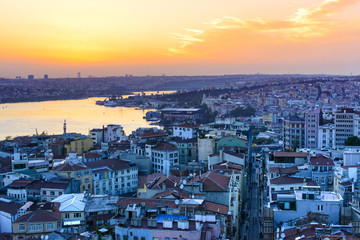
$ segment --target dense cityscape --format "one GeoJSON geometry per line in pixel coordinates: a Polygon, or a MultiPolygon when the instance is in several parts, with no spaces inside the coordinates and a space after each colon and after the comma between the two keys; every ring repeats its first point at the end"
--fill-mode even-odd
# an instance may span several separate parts
{"type": "MultiPolygon", "coordinates": [[[[360,119],[359,98],[360,76],[284,75],[246,75],[232,77],[233,81],[206,85],[199,89],[179,90],[170,94],[141,94],[128,99],[121,99],[122,92],[109,92],[111,96],[98,103],[107,107],[136,106],[140,109],[150,108],[144,117],[155,124],[153,128],[141,128],[126,134],[120,122],[102,126],[95,126],[86,134],[67,131],[67,123],[64,119],[62,133],[50,135],[45,132],[27,136],[10,136],[0,142],[0,231],[2,239],[136,239],[141,240],[188,239],[359,239],[360,187],[358,182],[360,163],[360,119]]],[[[15,99],[23,93],[12,93],[15,99]]]]}
{"type": "Polygon", "coordinates": [[[100,1],[78,0],[47,1],[43,0],[0,0],[0,240],[360,240],[360,20],[360,0],[229,0],[225,1],[215,0],[104,0],[100,1]]]}

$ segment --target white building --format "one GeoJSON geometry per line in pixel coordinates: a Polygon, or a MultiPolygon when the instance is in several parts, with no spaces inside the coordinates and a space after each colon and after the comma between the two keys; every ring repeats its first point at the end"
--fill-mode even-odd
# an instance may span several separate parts
{"type": "Polygon", "coordinates": [[[203,161],[207,161],[209,155],[214,153],[215,151],[215,138],[209,137],[204,137],[202,138],[198,138],[198,158],[199,162],[203,161]]]}
{"type": "Polygon", "coordinates": [[[138,178],[138,167],[133,163],[128,161],[124,161],[116,159],[106,159],[102,160],[84,163],[87,167],[92,169],[93,191],[95,195],[100,194],[114,195],[118,195],[127,193],[132,192],[136,192],[137,188],[138,178]]]}
{"type": "Polygon", "coordinates": [[[310,212],[324,214],[328,215],[330,224],[338,224],[340,219],[340,209],[343,205],[343,199],[338,193],[330,192],[322,192],[320,186],[304,186],[302,190],[295,190],[295,194],[285,194],[277,196],[277,206],[273,208],[274,210],[274,219],[276,226],[281,222],[286,222],[307,216],[307,213],[310,212]]]}
{"type": "Polygon", "coordinates": [[[200,124],[183,123],[184,124],[180,124],[173,127],[173,136],[175,137],[179,137],[183,139],[190,139],[196,137],[196,132],[197,130],[200,126],[200,124]]]}
{"type": "Polygon", "coordinates": [[[343,109],[335,113],[335,124],[336,130],[335,137],[336,135],[335,142],[336,147],[344,147],[344,144],[347,138],[353,136],[360,136],[359,122],[360,118],[360,116],[359,118],[360,112],[356,111],[353,109],[343,109]]]}
{"type": "Polygon", "coordinates": [[[12,165],[12,170],[15,171],[19,171],[28,169],[28,158],[27,154],[24,153],[24,154],[16,152],[15,152],[13,156],[11,157],[12,165]]]}
{"type": "Polygon", "coordinates": [[[98,129],[96,128],[89,131],[89,133],[90,137],[93,141],[94,146],[99,145],[100,145],[103,140],[103,129],[98,129]]]}
{"type": "Polygon", "coordinates": [[[3,233],[12,233],[12,223],[14,223],[16,219],[16,218],[20,216],[19,211],[21,207],[21,205],[17,203],[15,203],[10,200],[2,198],[0,198],[0,234],[3,233]]]}
{"type": "Polygon", "coordinates": [[[348,148],[350,149],[345,149],[345,151],[343,153],[343,160],[344,166],[356,166],[360,165],[360,148],[348,148]]]}
{"type": "Polygon", "coordinates": [[[324,148],[335,149],[335,126],[332,124],[326,124],[322,126],[319,126],[318,131],[318,148],[324,148]]]}
{"type": "Polygon", "coordinates": [[[106,126],[108,127],[103,127],[103,129],[95,128],[89,131],[90,138],[93,140],[94,145],[101,145],[102,142],[106,142],[105,143],[117,140],[120,140],[124,135],[123,128],[121,125],[111,124],[109,125],[106,126]]]}
{"type": "Polygon", "coordinates": [[[241,153],[237,153],[232,151],[225,150],[221,150],[217,153],[211,154],[208,156],[208,169],[212,169],[213,164],[214,165],[225,161],[228,162],[239,164],[243,166],[245,166],[245,155],[241,153]]]}
{"type": "Polygon", "coordinates": [[[23,180],[19,179],[14,181],[10,184],[8,185],[7,192],[7,196],[13,199],[14,199],[15,202],[18,202],[24,204],[27,202],[27,189],[33,182],[33,180],[23,180]]]}
{"type": "Polygon", "coordinates": [[[108,142],[118,140],[123,136],[123,127],[120,125],[111,124],[106,127],[106,130],[104,134],[104,142],[108,142]]]}
{"type": "Polygon", "coordinates": [[[155,146],[147,145],[146,146],[146,155],[150,157],[152,162],[152,168],[154,173],[163,173],[167,176],[171,175],[170,174],[170,169],[174,166],[179,165],[179,154],[178,149],[176,146],[166,143],[160,143],[155,146]]]}

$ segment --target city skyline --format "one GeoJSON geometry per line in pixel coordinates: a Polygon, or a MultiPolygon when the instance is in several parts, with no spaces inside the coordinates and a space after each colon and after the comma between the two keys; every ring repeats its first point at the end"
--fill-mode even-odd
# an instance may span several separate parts
{"type": "Polygon", "coordinates": [[[360,36],[360,22],[357,16],[360,6],[358,0],[293,0],[285,2],[278,0],[269,2],[261,0],[241,2],[230,0],[224,4],[218,0],[206,1],[171,1],[159,0],[152,2],[142,0],[132,1],[78,1],[72,4],[68,1],[54,2],[36,0],[29,2],[19,0],[8,2],[3,0],[0,18],[1,26],[0,55],[0,77],[26,76],[32,74],[39,77],[49,73],[49,77],[76,77],[79,71],[84,76],[102,76],[131,74],[136,75],[191,75],[214,74],[263,73],[346,74],[359,74],[359,50],[357,46],[360,36]]]}

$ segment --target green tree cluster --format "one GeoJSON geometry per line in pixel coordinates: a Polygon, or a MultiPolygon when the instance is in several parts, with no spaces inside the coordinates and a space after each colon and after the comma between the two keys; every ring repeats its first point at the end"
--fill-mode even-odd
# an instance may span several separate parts
{"type": "Polygon", "coordinates": [[[250,106],[245,107],[247,108],[242,107],[238,107],[234,109],[230,112],[231,115],[235,117],[246,117],[255,116],[256,111],[255,108],[254,108],[250,106]]]}
{"type": "Polygon", "coordinates": [[[352,137],[348,137],[345,141],[345,146],[360,146],[360,138],[356,136],[350,136],[352,137]]]}

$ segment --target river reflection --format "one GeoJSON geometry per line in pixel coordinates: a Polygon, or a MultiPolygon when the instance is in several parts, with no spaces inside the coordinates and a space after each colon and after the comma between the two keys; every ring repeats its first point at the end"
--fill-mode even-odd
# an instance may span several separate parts
{"type": "MultiPolygon", "coordinates": [[[[35,134],[37,129],[39,134],[46,130],[48,134],[59,134],[63,133],[63,123],[65,118],[67,123],[67,132],[76,132],[86,134],[93,128],[100,128],[104,125],[111,124],[118,124],[122,125],[126,134],[130,134],[134,130],[140,127],[153,127],[143,117],[149,109],[143,110],[136,110],[135,108],[117,107],[111,108],[103,106],[95,105],[95,102],[105,98],[87,98],[89,99],[73,100],[47,101],[43,102],[0,104],[0,140],[5,139],[6,136],[14,137],[24,135],[31,135],[35,134]]],[[[153,92],[146,92],[147,95],[153,92]]]]}

